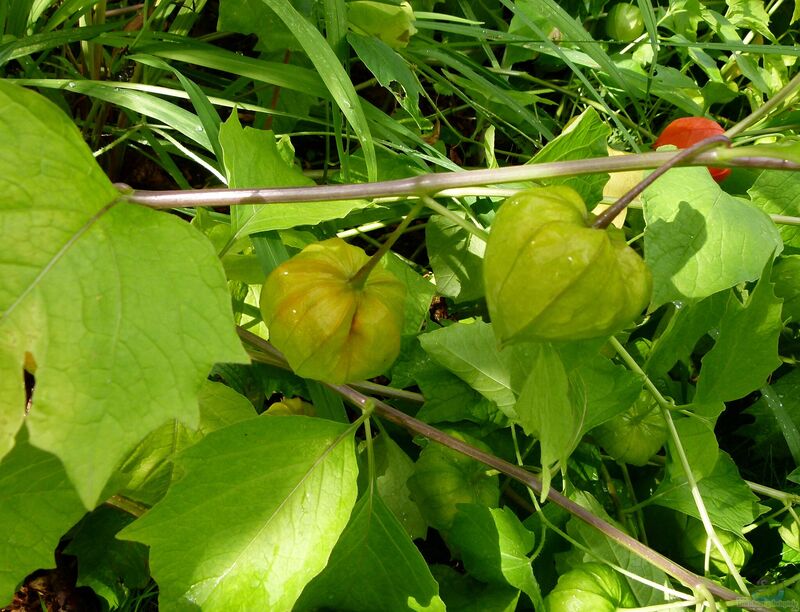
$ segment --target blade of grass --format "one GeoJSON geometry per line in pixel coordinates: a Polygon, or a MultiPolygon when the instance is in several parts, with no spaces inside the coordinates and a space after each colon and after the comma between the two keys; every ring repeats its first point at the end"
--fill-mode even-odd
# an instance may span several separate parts
{"type": "Polygon", "coordinates": [[[57,79],[17,79],[12,81],[20,85],[62,90],[82,94],[108,102],[163,122],[207,150],[212,151],[212,146],[199,118],[195,115],[173,104],[148,93],[124,86],[120,83],[98,81],[57,79]]]}
{"type": "Polygon", "coordinates": [[[317,29],[313,26],[287,2],[280,0],[262,0],[284,23],[294,35],[314,65],[329,91],[356,134],[363,149],[369,178],[373,182],[377,176],[377,161],[372,137],[363,108],[351,81],[339,62],[334,52],[317,29]]]}

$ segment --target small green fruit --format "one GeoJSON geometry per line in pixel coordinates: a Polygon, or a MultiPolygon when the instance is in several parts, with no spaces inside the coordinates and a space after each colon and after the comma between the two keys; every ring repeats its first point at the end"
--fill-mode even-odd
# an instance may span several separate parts
{"type": "Polygon", "coordinates": [[[378,266],[371,273],[362,287],[356,287],[350,281],[369,259],[364,251],[336,237],[319,243],[311,244],[298,254],[274,269],[263,285],[260,304],[263,319],[269,329],[271,343],[283,353],[292,368],[298,375],[336,384],[373,377],[385,372],[399,354],[402,327],[405,286],[392,273],[378,266]]]}
{"type": "Polygon", "coordinates": [[[484,274],[487,302],[495,333],[503,344],[521,341],[562,341],[606,337],[620,330],[639,316],[649,301],[652,287],[651,275],[640,256],[626,244],[622,233],[614,228],[603,230],[591,228],[589,216],[580,195],[566,186],[529,189],[504,201],[494,220],[485,253],[484,274]]]}
{"type": "MultiPolygon", "coordinates": [[[[495,508],[499,501],[499,488],[498,477],[487,475],[487,467],[479,462],[453,450],[435,443],[431,443],[421,451],[413,472],[407,483],[413,500],[428,523],[439,531],[446,531],[451,527],[457,512],[457,504],[479,504],[495,508]]],[[[458,432],[448,431],[450,435],[490,453],[491,449],[480,441],[458,432]]]]}
{"type": "Polygon", "coordinates": [[[636,607],[637,602],[627,581],[617,572],[608,566],[598,563],[584,563],[559,577],[557,585],[545,599],[546,612],[615,612],[619,609],[636,607]]]}
{"type": "Polygon", "coordinates": [[[606,18],[606,33],[613,40],[625,43],[633,41],[643,33],[644,29],[644,23],[641,11],[638,6],[626,3],[618,3],[611,7],[606,18]]]}
{"type": "Polygon", "coordinates": [[[633,405],[627,410],[602,424],[593,430],[594,439],[616,460],[637,466],[643,466],[661,449],[668,437],[667,424],[649,392],[643,392],[633,405]]]}

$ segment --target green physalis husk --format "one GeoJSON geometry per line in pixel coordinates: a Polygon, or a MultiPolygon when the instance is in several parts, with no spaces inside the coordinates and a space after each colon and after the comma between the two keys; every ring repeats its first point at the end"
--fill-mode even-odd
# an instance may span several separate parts
{"type": "Polygon", "coordinates": [[[609,336],[632,322],[648,304],[652,288],[651,275],[640,256],[626,244],[622,233],[614,228],[603,230],[591,228],[589,215],[579,194],[569,187],[555,186],[526,190],[506,199],[494,219],[485,253],[484,276],[487,301],[495,333],[502,344],[523,341],[569,341],[609,336]]]}
{"type": "Polygon", "coordinates": [[[630,587],[624,577],[610,567],[599,563],[588,562],[581,565],[560,576],[556,586],[545,599],[546,612],[615,612],[619,609],[637,607],[637,602],[630,587]]]}
{"type": "Polygon", "coordinates": [[[606,451],[615,460],[638,466],[644,466],[665,444],[669,435],[667,425],[656,402],[648,391],[643,391],[630,408],[595,428],[592,433],[595,439],[606,451]]]}
{"type": "MultiPolygon", "coordinates": [[[[435,443],[431,443],[422,450],[414,468],[414,474],[406,481],[413,500],[417,505],[426,521],[441,532],[450,529],[458,511],[457,504],[479,504],[491,507],[497,507],[500,494],[498,476],[487,474],[487,467],[476,460],[454,450],[435,443]]],[[[491,452],[490,448],[481,441],[456,431],[444,430],[450,435],[487,452],[491,452]]]]}
{"type": "Polygon", "coordinates": [[[391,273],[377,265],[361,288],[349,282],[369,259],[364,251],[336,238],[310,245],[272,271],[264,284],[261,295],[260,307],[264,321],[269,329],[271,343],[283,353],[293,370],[300,376],[337,384],[373,377],[385,372],[399,354],[406,286],[391,273]]]}
{"type": "Polygon", "coordinates": [[[417,31],[413,24],[415,20],[413,9],[408,2],[403,2],[399,5],[387,4],[381,2],[365,0],[357,0],[347,3],[348,14],[348,21],[351,29],[358,33],[377,37],[392,48],[406,47],[410,39],[417,31]]]}
{"type": "MultiPolygon", "coordinates": [[[[705,565],[706,551],[709,551],[709,572],[718,575],[728,575],[729,571],[723,557],[714,545],[709,542],[704,526],[700,520],[686,516],[685,525],[680,531],[681,536],[678,545],[678,551],[682,562],[695,571],[705,572],[705,565]]],[[[749,541],[728,531],[716,528],[716,534],[737,569],[741,569],[752,556],[753,548],[749,541]]]]}

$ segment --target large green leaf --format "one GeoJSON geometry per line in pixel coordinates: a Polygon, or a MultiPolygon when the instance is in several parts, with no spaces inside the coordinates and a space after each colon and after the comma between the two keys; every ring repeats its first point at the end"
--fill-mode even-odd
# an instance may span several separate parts
{"type": "Polygon", "coordinates": [[[186,475],[172,486],[163,500],[119,535],[124,538],[140,541],[151,546],[151,569],[160,589],[159,605],[162,611],[202,608],[206,612],[218,610],[290,610],[307,583],[325,567],[329,555],[346,524],[357,497],[357,469],[352,432],[345,424],[299,416],[265,416],[244,421],[212,433],[179,455],[175,462],[186,475]]]}
{"type": "Polygon", "coordinates": [[[771,266],[767,266],[761,280],[743,305],[732,291],[729,297],[727,308],[719,326],[719,334],[713,349],[703,357],[695,401],[699,402],[722,401],[731,401],[742,397],[765,384],[767,378],[781,363],[778,354],[778,339],[782,328],[781,301],[775,296],[770,278],[771,266]]]}
{"type": "Polygon", "coordinates": [[[62,536],[84,514],[85,509],[76,491],[69,481],[62,465],[56,457],[30,445],[27,439],[27,432],[23,429],[17,439],[17,444],[0,463],[0,602],[10,602],[17,584],[23,580],[28,573],[40,568],[55,567],[53,552],[62,536]]]}
{"type": "Polygon", "coordinates": [[[0,268],[0,379],[4,380],[0,402],[0,455],[8,451],[24,416],[21,399],[23,363],[29,353],[35,365],[36,391],[28,421],[31,443],[59,456],[86,506],[92,508],[120,459],[150,431],[173,417],[194,425],[198,417],[197,392],[214,362],[247,360],[234,331],[231,308],[223,271],[208,240],[180,219],[116,200],[119,195],[99,168],[72,122],[45,98],[6,82],[0,82],[0,189],[3,200],[0,231],[6,246],[0,268]]]}
{"type": "Polygon", "coordinates": [[[645,238],[646,262],[653,273],[654,289],[651,307],[655,308],[669,301],[697,301],[742,282],[758,279],[769,258],[782,249],[781,236],[768,216],[747,202],[723,192],[704,168],[681,168],[670,170],[643,193],[646,227],[645,238]]]}
{"type": "Polygon", "coordinates": [[[414,472],[414,463],[411,459],[391,438],[388,434],[384,433],[373,442],[373,449],[375,465],[376,487],[382,501],[400,522],[412,539],[424,538],[427,531],[427,525],[417,506],[411,499],[407,481],[414,472]]]}
{"type": "Polygon", "coordinates": [[[356,505],[349,523],[335,547],[325,570],[308,585],[297,605],[298,610],[325,608],[357,612],[388,611],[407,612],[413,603],[413,609],[444,612],[445,607],[438,595],[438,586],[431,574],[426,562],[401,525],[379,496],[365,495],[356,505]]]}
{"type": "MultiPolygon", "coordinates": [[[[258,130],[241,125],[235,112],[220,128],[220,142],[223,150],[225,171],[231,187],[242,188],[308,186],[315,184],[312,180],[304,176],[300,170],[286,163],[279,152],[274,135],[271,130],[258,130]]],[[[339,201],[304,203],[286,203],[236,206],[231,209],[232,240],[258,232],[286,229],[302,225],[316,225],[327,220],[344,217],[353,210],[367,206],[369,202],[365,200],[346,200],[339,201]]]]}
{"type": "MultiPolygon", "coordinates": [[[[590,108],[572,121],[561,134],[551,141],[533,157],[529,163],[542,163],[601,157],[607,155],[607,144],[610,133],[608,125],[602,121],[596,111],[590,108]]],[[[604,186],[608,179],[608,175],[604,173],[593,174],[547,179],[540,182],[545,185],[567,185],[576,190],[584,200],[590,210],[602,199],[604,186]]]]}

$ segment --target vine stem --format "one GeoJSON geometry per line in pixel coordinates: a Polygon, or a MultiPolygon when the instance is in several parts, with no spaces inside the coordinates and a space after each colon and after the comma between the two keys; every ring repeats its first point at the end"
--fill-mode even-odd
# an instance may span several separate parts
{"type": "MultiPolygon", "coordinates": [[[[354,389],[352,385],[326,385],[361,410],[372,408],[375,414],[408,430],[474,459],[525,485],[538,495],[542,490],[542,484],[539,478],[525,469],[472,446],[398,410],[382,401],[366,395],[354,389]]],[[[736,600],[741,602],[741,595],[692,572],[603,520],[567,497],[551,489],[546,498],[579,519],[592,526],[620,545],[663,571],[694,591],[699,587],[704,587],[715,596],[727,601],[736,600]]],[[[281,353],[266,340],[246,330],[237,328],[240,337],[266,355],[277,365],[289,369],[281,353]]],[[[743,608],[757,612],[767,612],[771,609],[753,601],[739,604],[743,608]]]]}
{"type": "MultiPolygon", "coordinates": [[[[124,184],[116,184],[120,192],[120,200],[158,209],[205,206],[224,207],[234,205],[326,201],[400,196],[417,197],[437,194],[444,190],[595,173],[651,169],[666,163],[675,156],[674,152],[651,152],[641,154],[513,166],[501,168],[442,173],[433,173],[402,179],[372,183],[255,189],[222,189],[154,191],[135,190],[124,184]]],[[[776,150],[765,150],[763,155],[737,158],[731,161],[731,165],[769,169],[800,170],[800,163],[785,159],[776,150]]],[[[678,165],[699,166],[720,165],[720,157],[717,151],[709,151],[683,161],[678,165]]]]}
{"type": "Polygon", "coordinates": [[[419,213],[425,205],[424,201],[420,200],[413,207],[397,227],[362,267],[357,272],[349,281],[350,286],[358,289],[363,288],[371,272],[384,256],[402,235],[413,220],[419,213]]]}
{"type": "MultiPolygon", "coordinates": [[[[764,612],[770,609],[755,601],[741,603],[741,595],[693,573],[603,520],[567,497],[551,489],[547,498],[576,517],[597,529],[617,543],[660,569],[694,591],[705,589],[717,597],[726,601],[737,600],[740,606],[753,611],[764,612]]],[[[533,490],[537,494],[541,492],[542,484],[539,478],[522,468],[472,446],[402,412],[381,401],[366,396],[345,385],[326,385],[359,408],[370,402],[373,403],[375,414],[406,429],[474,459],[514,479],[533,490]]]]}
{"type": "Polygon", "coordinates": [[[703,500],[695,477],[671,415],[673,404],[664,397],[631,355],[626,350],[618,340],[612,336],[609,341],[611,345],[630,369],[644,380],[646,386],[658,405],[662,415],[666,422],[674,447],[688,484],[697,510],[707,535],[725,562],[728,569],[742,592],[749,596],[749,592],[745,583],[727,551],[722,544],[714,529],[703,500]]]}

